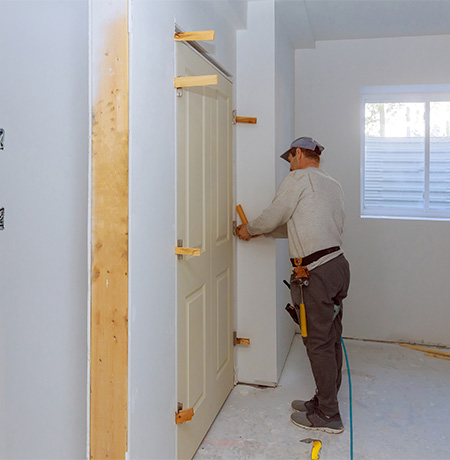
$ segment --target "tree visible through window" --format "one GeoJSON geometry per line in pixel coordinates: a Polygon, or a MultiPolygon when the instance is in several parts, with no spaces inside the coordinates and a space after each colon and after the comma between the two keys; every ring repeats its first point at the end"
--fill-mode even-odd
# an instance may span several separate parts
{"type": "Polygon", "coordinates": [[[362,160],[363,164],[362,187],[362,216],[450,218],[450,94],[446,93],[427,92],[410,94],[403,92],[398,93],[390,92],[386,93],[380,92],[373,94],[363,93],[361,99],[364,122],[362,140],[362,160]]]}

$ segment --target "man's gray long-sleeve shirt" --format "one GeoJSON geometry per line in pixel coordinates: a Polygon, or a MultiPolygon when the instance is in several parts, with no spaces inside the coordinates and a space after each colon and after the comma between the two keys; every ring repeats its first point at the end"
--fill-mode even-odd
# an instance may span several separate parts
{"type": "MultiPolygon", "coordinates": [[[[263,211],[260,216],[248,223],[247,230],[252,235],[263,234],[277,238],[288,237],[290,256],[294,258],[304,257],[320,250],[336,246],[341,246],[344,221],[343,191],[339,183],[320,168],[309,167],[309,168],[292,171],[282,181],[270,206],[263,211]]],[[[312,269],[342,254],[342,250],[324,256],[307,267],[312,269]]]]}

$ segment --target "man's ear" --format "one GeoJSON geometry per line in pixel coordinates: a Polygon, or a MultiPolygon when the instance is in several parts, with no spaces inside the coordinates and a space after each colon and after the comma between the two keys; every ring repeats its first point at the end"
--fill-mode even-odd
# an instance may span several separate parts
{"type": "Polygon", "coordinates": [[[296,150],[296,155],[300,160],[300,158],[302,154],[301,148],[297,147],[296,150]]]}

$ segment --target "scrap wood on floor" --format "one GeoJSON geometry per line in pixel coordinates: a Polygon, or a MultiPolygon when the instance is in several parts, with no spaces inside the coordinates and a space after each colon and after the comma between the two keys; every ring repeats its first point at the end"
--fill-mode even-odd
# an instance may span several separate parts
{"type": "Polygon", "coordinates": [[[425,352],[425,356],[437,358],[446,360],[450,360],[450,353],[443,351],[435,349],[432,349],[414,345],[404,343],[400,343],[401,346],[419,351],[425,352]]]}

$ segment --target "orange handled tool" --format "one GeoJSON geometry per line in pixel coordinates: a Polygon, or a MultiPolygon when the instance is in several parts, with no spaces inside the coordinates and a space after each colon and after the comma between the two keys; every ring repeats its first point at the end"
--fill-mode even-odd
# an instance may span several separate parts
{"type": "Polygon", "coordinates": [[[236,210],[239,215],[241,220],[243,224],[247,224],[248,223],[248,219],[247,219],[245,214],[241,205],[237,205],[236,210]]]}
{"type": "MultiPolygon", "coordinates": [[[[247,224],[248,222],[248,220],[243,209],[241,205],[237,205],[236,210],[239,215],[241,220],[243,224],[247,224]]],[[[252,238],[260,236],[261,235],[253,235],[252,238]]]]}

